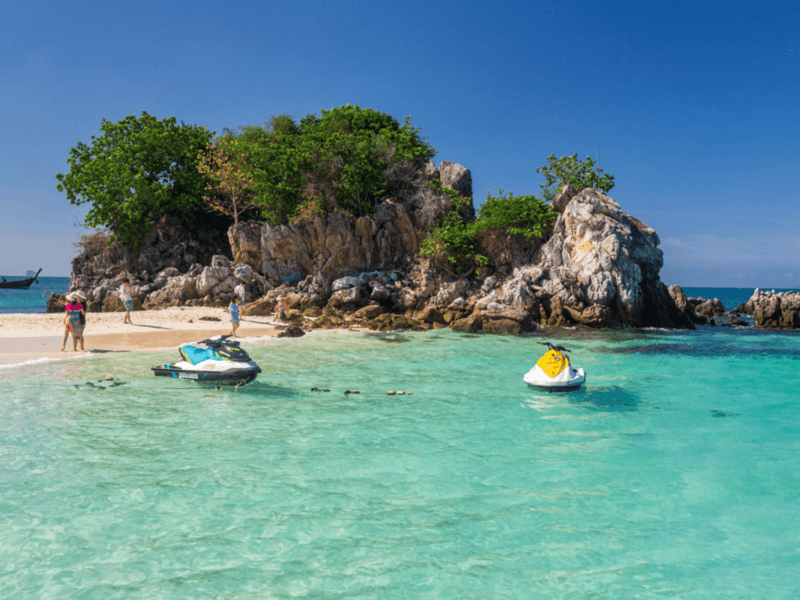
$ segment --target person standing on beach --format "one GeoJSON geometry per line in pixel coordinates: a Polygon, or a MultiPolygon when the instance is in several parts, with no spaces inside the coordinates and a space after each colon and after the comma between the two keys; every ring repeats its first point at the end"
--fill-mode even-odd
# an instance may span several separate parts
{"type": "Polygon", "coordinates": [[[87,305],[86,298],[82,291],[77,291],[74,293],[78,303],[79,303],[83,306],[83,310],[80,314],[80,322],[82,330],[82,336],[85,335],[86,323],[86,314],[85,316],[87,305]]]}
{"type": "Polygon", "coordinates": [[[64,337],[62,343],[61,351],[65,351],[67,337],[71,332],[73,339],[73,350],[77,351],[78,342],[80,342],[80,350],[84,351],[83,327],[81,324],[81,314],[85,314],[83,306],[79,301],[75,293],[70,293],[66,298],[68,302],[65,307],[66,316],[64,321],[65,325],[64,337]]]}
{"type": "Polygon", "coordinates": [[[130,314],[133,309],[133,302],[131,294],[131,288],[129,280],[126,277],[123,281],[121,289],[121,295],[125,308],[125,317],[123,323],[132,324],[130,314]]]}
{"type": "Polygon", "coordinates": [[[239,325],[239,307],[234,299],[232,299],[229,305],[227,311],[231,314],[230,319],[232,328],[230,336],[234,337],[239,337],[236,335],[236,331],[239,325]]]}
{"type": "Polygon", "coordinates": [[[282,321],[286,320],[286,312],[288,309],[285,302],[282,297],[278,297],[275,309],[276,309],[275,317],[278,321],[282,321]]]}
{"type": "Polygon", "coordinates": [[[234,289],[234,294],[238,300],[239,308],[243,310],[245,303],[245,297],[246,291],[243,283],[239,283],[234,289]]]}

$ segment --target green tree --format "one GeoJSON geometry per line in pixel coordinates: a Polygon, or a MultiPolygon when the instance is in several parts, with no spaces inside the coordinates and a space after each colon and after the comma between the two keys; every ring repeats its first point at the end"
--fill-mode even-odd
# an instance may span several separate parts
{"type": "Polygon", "coordinates": [[[204,127],[176,122],[174,117],[161,120],[144,112],[138,118],[132,115],[116,123],[103,119],[101,123],[102,136],[92,136],[90,144],[78,143],[67,160],[71,170],[67,174],[57,173],[58,191],[64,191],[72,204],[79,205],[88,202],[92,204],[85,221],[88,226],[109,228],[115,238],[134,248],[149,229],[151,222],[165,214],[172,214],[184,220],[191,220],[202,208],[202,198],[206,185],[206,177],[198,171],[198,155],[203,152],[212,136],[204,127]]]}
{"type": "Polygon", "coordinates": [[[390,115],[357,106],[347,105],[304,117],[298,125],[288,114],[272,117],[263,125],[240,126],[236,131],[226,131],[237,139],[237,148],[251,156],[253,201],[261,211],[261,216],[274,225],[306,219],[317,215],[342,210],[354,216],[371,214],[375,206],[397,192],[398,183],[389,179],[387,173],[392,165],[400,164],[421,167],[435,155],[435,150],[419,135],[420,129],[412,127],[410,116],[401,124],[390,115]]]}
{"type": "Polygon", "coordinates": [[[376,205],[385,200],[391,192],[387,172],[391,164],[404,161],[420,168],[437,153],[419,134],[422,129],[411,126],[411,117],[406,117],[402,125],[390,115],[348,104],[330,111],[321,110],[321,116],[307,115],[301,122],[302,150],[301,155],[307,158],[303,165],[303,176],[306,182],[303,200],[321,207],[323,211],[344,210],[355,216],[370,214],[376,205]]]}
{"type": "Polygon", "coordinates": [[[545,177],[545,184],[540,185],[544,198],[550,202],[564,184],[569,184],[578,190],[590,187],[600,189],[607,193],[614,187],[614,175],[604,174],[595,160],[588,156],[585,161],[581,162],[577,160],[577,153],[570,156],[563,156],[557,159],[553,153],[547,159],[547,163],[540,168],[535,169],[537,173],[542,173],[545,177]]]}
{"type": "Polygon", "coordinates": [[[510,234],[522,234],[527,240],[532,241],[543,236],[546,228],[557,218],[558,213],[550,206],[535,196],[531,195],[515,196],[509,191],[507,197],[501,188],[497,198],[487,194],[487,200],[482,206],[479,214],[475,222],[476,232],[492,228],[502,229],[510,234]]]}

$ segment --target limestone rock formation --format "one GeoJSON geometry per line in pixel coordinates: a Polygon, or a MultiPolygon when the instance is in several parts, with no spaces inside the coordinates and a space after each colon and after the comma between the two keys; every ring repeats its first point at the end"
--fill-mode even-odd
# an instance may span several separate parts
{"type": "Polygon", "coordinates": [[[675,303],[677,308],[691,319],[694,324],[707,324],[708,320],[706,317],[698,315],[695,311],[694,306],[687,298],[682,288],[676,284],[668,288],[669,293],[675,303]]]}
{"type": "MultiPolygon", "coordinates": [[[[471,172],[461,165],[446,161],[442,161],[438,170],[440,179],[443,187],[448,187],[458,192],[461,197],[473,199],[471,172]]],[[[463,206],[461,212],[462,217],[467,221],[471,221],[475,219],[475,212],[473,203],[470,201],[463,206]]]]}
{"type": "Polygon", "coordinates": [[[575,195],[566,185],[553,204],[561,209],[551,237],[537,253],[532,264],[514,270],[512,278],[505,282],[501,292],[512,305],[532,310],[537,303],[541,306],[542,320],[552,324],[576,323],[592,326],[609,327],[623,325],[695,328],[692,320],[679,309],[658,276],[663,263],[663,252],[658,248],[659,240],[657,233],[637,219],[625,213],[618,204],[604,193],[588,188],[575,195]]]}
{"type": "MultiPolygon", "coordinates": [[[[622,210],[616,202],[602,192],[589,188],[580,191],[565,186],[552,202],[560,215],[542,239],[533,244],[500,232],[481,240],[490,256],[490,265],[455,276],[432,270],[416,254],[431,224],[452,209],[449,199],[427,184],[434,178],[471,199],[471,174],[462,166],[445,162],[412,172],[410,189],[375,208],[374,215],[354,219],[341,212],[318,217],[308,222],[274,227],[262,222],[244,222],[228,228],[226,248],[210,238],[204,243],[171,230],[168,223],[157,224],[138,254],[115,245],[94,253],[86,251],[74,260],[70,290],[85,290],[90,311],[124,310],[118,291],[124,278],[131,279],[135,309],[174,306],[225,306],[233,297],[235,286],[244,284],[246,292],[245,316],[273,314],[280,298],[289,308],[292,326],[302,329],[359,326],[382,330],[407,328],[423,330],[449,327],[455,330],[518,334],[533,331],[541,324],[601,327],[648,326],[692,328],[705,320],[677,285],[668,290],[658,277],[664,261],[656,232],[622,210]]],[[[775,306],[784,302],[783,298],[764,305],[765,322],[794,323],[790,300],[777,318],[775,306]]],[[[64,310],[55,294],[48,303],[48,310],[64,310]]],[[[466,219],[475,218],[473,209],[461,215],[466,219]]],[[[709,310],[716,315],[717,305],[711,301],[709,310]]]]}
{"type": "MultiPolygon", "coordinates": [[[[428,235],[426,229],[438,218],[450,210],[450,204],[446,197],[431,192],[424,181],[417,194],[408,203],[386,202],[376,208],[373,215],[353,219],[341,212],[317,217],[310,222],[272,227],[266,223],[244,222],[230,228],[228,234],[234,262],[246,264],[263,274],[271,285],[281,285],[281,278],[298,272],[303,276],[315,274],[329,281],[349,274],[392,267],[404,258],[416,253],[422,240],[428,235]]],[[[464,205],[465,218],[475,218],[472,203],[472,183],[470,171],[461,165],[443,161],[438,169],[431,162],[426,169],[426,179],[441,178],[443,186],[451,187],[470,200],[464,205]]]]}
{"type": "Polygon", "coordinates": [[[747,304],[753,307],[754,324],[756,327],[769,328],[794,329],[800,328],[800,293],[786,292],[763,291],[756,289],[747,304]]]}

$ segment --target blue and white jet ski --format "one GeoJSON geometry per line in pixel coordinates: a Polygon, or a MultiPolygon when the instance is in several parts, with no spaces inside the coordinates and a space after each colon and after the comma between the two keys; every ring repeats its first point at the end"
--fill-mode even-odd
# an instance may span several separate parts
{"type": "Polygon", "coordinates": [[[532,369],[523,377],[523,381],[533,388],[549,392],[568,391],[577,391],[587,379],[583,368],[573,369],[565,352],[571,352],[562,346],[554,346],[548,342],[538,342],[548,347],[548,352],[543,355],[532,369]]]}
{"type": "Polygon", "coordinates": [[[156,376],[164,376],[195,381],[217,385],[244,385],[254,380],[262,370],[239,345],[238,341],[229,340],[229,335],[223,335],[197,342],[182,345],[179,349],[181,360],[175,363],[156,366],[151,369],[156,376]]]}

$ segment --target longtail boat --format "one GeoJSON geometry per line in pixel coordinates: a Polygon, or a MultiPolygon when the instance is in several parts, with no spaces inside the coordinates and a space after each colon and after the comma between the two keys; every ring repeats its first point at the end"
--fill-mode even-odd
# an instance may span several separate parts
{"type": "Polygon", "coordinates": [[[38,276],[42,269],[40,268],[34,276],[21,279],[17,280],[7,281],[5,277],[2,277],[2,281],[0,281],[0,289],[27,289],[36,281],[38,276]]]}

